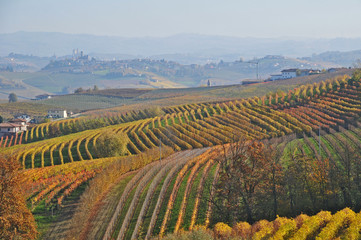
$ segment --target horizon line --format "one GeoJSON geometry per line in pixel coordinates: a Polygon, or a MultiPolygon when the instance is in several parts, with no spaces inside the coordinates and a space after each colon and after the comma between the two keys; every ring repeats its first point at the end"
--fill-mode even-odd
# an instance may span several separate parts
{"type": "Polygon", "coordinates": [[[184,35],[184,36],[188,35],[197,36],[220,37],[240,39],[285,39],[298,40],[296,39],[305,40],[314,40],[325,39],[329,40],[334,39],[361,39],[361,37],[347,37],[343,36],[327,37],[321,37],[299,36],[277,36],[267,37],[245,36],[235,36],[227,35],[213,34],[185,32],[161,36],[146,36],[148,35],[140,36],[132,36],[110,35],[105,34],[83,33],[72,33],[53,31],[30,31],[20,30],[13,32],[0,32],[0,35],[8,35],[20,33],[37,33],[42,34],[46,33],[53,34],[76,35],[92,36],[99,37],[104,37],[125,38],[129,39],[144,38],[154,38],[152,39],[167,38],[174,37],[184,35]]]}

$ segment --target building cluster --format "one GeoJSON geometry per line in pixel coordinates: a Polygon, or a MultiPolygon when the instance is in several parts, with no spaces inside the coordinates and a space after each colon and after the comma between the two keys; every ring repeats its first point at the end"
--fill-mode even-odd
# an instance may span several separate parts
{"type": "Polygon", "coordinates": [[[27,119],[19,118],[15,118],[17,119],[13,119],[8,122],[4,123],[0,123],[0,137],[9,136],[13,135],[20,132],[27,131],[27,126],[28,128],[29,123],[27,119]]]}
{"type": "MultiPolygon", "coordinates": [[[[311,75],[318,74],[322,73],[322,71],[317,69],[304,69],[292,68],[290,69],[285,69],[281,71],[281,74],[278,74],[270,75],[269,81],[281,80],[294,78],[297,77],[307,76],[311,75]]],[[[330,68],[326,71],[329,73],[331,73],[336,72],[341,70],[345,70],[347,68],[330,68]]]]}
{"type": "MultiPolygon", "coordinates": [[[[27,131],[30,124],[39,122],[37,118],[31,119],[29,115],[24,114],[24,115],[17,116],[17,117],[7,122],[1,123],[0,124],[0,138],[2,137],[14,135],[18,133],[20,133],[24,131],[27,131]]],[[[67,118],[68,114],[66,110],[64,109],[49,109],[46,118],[59,119],[67,118]]]]}
{"type": "Polygon", "coordinates": [[[79,51],[78,49],[74,49],[71,58],[67,58],[62,60],[49,61],[51,62],[41,70],[56,72],[69,73],[90,73],[92,72],[92,68],[97,65],[97,63],[96,59],[84,54],[83,51],[79,51]]]}
{"type": "Polygon", "coordinates": [[[171,76],[175,76],[179,77],[190,76],[199,77],[203,75],[203,70],[208,68],[206,66],[202,66],[197,64],[185,65],[180,64],[173,61],[148,59],[112,60],[107,59],[105,60],[97,60],[86,55],[78,50],[73,50],[72,57],[64,59],[59,59],[55,61],[52,61],[46,66],[42,70],[54,73],[98,74],[105,75],[106,78],[140,77],[146,77],[144,76],[139,76],[144,72],[152,72],[166,77],[171,76]]]}
{"type": "Polygon", "coordinates": [[[73,53],[72,54],[73,60],[90,60],[90,57],[89,56],[84,54],[83,51],[79,51],[78,49],[73,49],[73,53]]]}
{"type": "Polygon", "coordinates": [[[290,69],[285,69],[281,71],[281,74],[279,74],[271,75],[270,80],[273,81],[278,80],[289,79],[297,77],[307,76],[310,75],[317,74],[321,73],[321,71],[317,69],[316,70],[312,69],[303,69],[294,68],[290,69]]]}

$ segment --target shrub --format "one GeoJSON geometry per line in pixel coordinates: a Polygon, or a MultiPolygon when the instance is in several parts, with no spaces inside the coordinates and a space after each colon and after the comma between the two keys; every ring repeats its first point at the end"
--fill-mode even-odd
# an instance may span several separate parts
{"type": "Polygon", "coordinates": [[[112,131],[108,130],[109,131],[106,131],[97,139],[95,151],[97,157],[100,158],[117,156],[121,156],[126,154],[127,152],[127,143],[129,142],[129,138],[123,133],[119,133],[117,134],[112,131]]]}
{"type": "Polygon", "coordinates": [[[230,237],[232,233],[232,228],[228,225],[224,223],[220,222],[221,223],[217,223],[214,227],[214,233],[216,237],[222,239],[226,239],[230,237]]]}

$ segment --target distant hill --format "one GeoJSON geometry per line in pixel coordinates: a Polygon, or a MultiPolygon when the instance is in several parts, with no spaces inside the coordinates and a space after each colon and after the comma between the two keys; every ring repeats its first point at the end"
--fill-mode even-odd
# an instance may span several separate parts
{"type": "MultiPolygon", "coordinates": [[[[334,63],[324,62],[319,63],[301,59],[272,55],[250,61],[235,61],[231,62],[221,61],[218,63],[211,63],[203,65],[194,64],[186,65],[171,61],[161,60],[139,59],[116,61],[109,61],[89,60],[81,61],[69,59],[65,60],[58,59],[45,66],[42,71],[35,72],[9,71],[0,71],[0,87],[2,91],[0,94],[0,98],[7,99],[10,92],[15,92],[20,98],[33,98],[37,95],[46,93],[55,94],[64,94],[73,92],[78,88],[89,89],[96,85],[101,89],[114,88],[172,88],[206,86],[209,80],[212,86],[239,84],[244,80],[257,79],[257,72],[260,79],[267,79],[272,74],[280,73],[281,70],[289,68],[312,69],[326,69],[332,67],[339,67],[340,65],[334,63]]],[[[16,65],[14,69],[28,66],[35,66],[36,62],[32,65],[29,59],[42,60],[37,62],[45,62],[44,58],[28,57],[22,55],[16,58],[16,62],[21,61],[25,64],[16,65]]]]}
{"type": "Polygon", "coordinates": [[[28,55],[12,53],[10,53],[6,56],[2,57],[0,57],[0,71],[5,69],[8,70],[16,72],[31,72],[38,71],[45,66],[52,60],[55,58],[53,57],[40,57],[32,55],[28,55]]]}
{"type": "Polygon", "coordinates": [[[192,34],[181,34],[168,37],[157,38],[153,37],[132,38],[128,38],[113,36],[101,36],[78,34],[72,34],[41,32],[17,32],[9,34],[0,34],[0,56],[5,56],[12,52],[24,54],[31,54],[39,56],[51,56],[54,54],[61,56],[71,54],[72,49],[77,48],[82,49],[86,52],[93,53],[112,54],[107,56],[107,58],[112,57],[126,58],[141,57],[150,57],[156,59],[164,58],[177,61],[181,63],[204,63],[209,60],[214,61],[218,61],[222,59],[225,61],[233,61],[242,57],[248,59],[268,55],[283,55],[293,57],[308,56],[314,53],[318,54],[327,51],[350,51],[360,49],[361,38],[347,39],[349,38],[325,39],[269,38],[243,38],[220,36],[215,36],[192,34]]]}
{"type": "MultiPolygon", "coordinates": [[[[137,83],[145,86],[142,87],[161,87],[154,84],[163,79],[167,79],[171,81],[184,86],[193,87],[207,84],[208,80],[214,85],[238,84],[245,79],[253,79],[257,78],[257,72],[260,79],[267,79],[272,74],[278,73],[284,69],[290,68],[325,69],[332,67],[339,67],[339,65],[326,62],[318,63],[295,58],[285,57],[278,55],[268,55],[262,58],[253,59],[252,61],[224,61],[222,60],[217,63],[209,63],[204,65],[196,64],[182,64],[172,61],[162,60],[142,59],[107,61],[103,61],[86,58],[57,60],[44,67],[43,71],[60,74],[64,73],[75,74],[80,78],[78,73],[86,74],[92,73],[93,77],[89,76],[91,80],[96,75],[98,79],[98,83],[94,83],[101,87],[107,87],[114,88],[114,84],[122,82],[123,86],[126,80],[130,80],[133,85],[137,83]]],[[[39,79],[33,79],[25,82],[33,86],[36,80],[37,84],[39,79]]],[[[46,87],[46,82],[41,82],[36,86],[45,89],[46,87]]]]}
{"type": "Polygon", "coordinates": [[[352,66],[356,63],[360,61],[361,61],[361,50],[358,50],[354,51],[350,51],[346,52],[334,51],[317,54],[312,55],[312,57],[301,58],[308,61],[319,62],[327,62],[336,64],[344,66],[352,66]]]}

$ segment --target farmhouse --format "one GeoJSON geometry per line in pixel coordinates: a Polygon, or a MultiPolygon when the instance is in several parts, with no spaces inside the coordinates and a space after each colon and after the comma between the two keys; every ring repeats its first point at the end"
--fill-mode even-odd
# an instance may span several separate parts
{"type": "Polygon", "coordinates": [[[20,127],[20,131],[26,131],[27,129],[27,121],[24,119],[12,119],[14,120],[10,120],[9,123],[19,125],[20,127]]]}
{"type": "Polygon", "coordinates": [[[282,79],[288,79],[292,78],[297,77],[297,73],[298,69],[286,69],[281,71],[282,75],[282,79]]]}
{"type": "Polygon", "coordinates": [[[67,111],[63,109],[50,109],[52,110],[48,110],[48,117],[55,118],[67,118],[67,111]]]}
{"type": "Polygon", "coordinates": [[[296,78],[294,77],[299,77],[306,76],[314,74],[318,74],[322,71],[318,70],[308,69],[301,69],[294,68],[290,69],[285,69],[281,71],[281,74],[277,74],[273,75],[270,76],[269,80],[273,81],[278,80],[296,78]]]}
{"type": "Polygon", "coordinates": [[[0,123],[0,137],[8,135],[17,134],[15,133],[21,132],[21,125],[12,123],[0,123]]]}

